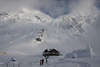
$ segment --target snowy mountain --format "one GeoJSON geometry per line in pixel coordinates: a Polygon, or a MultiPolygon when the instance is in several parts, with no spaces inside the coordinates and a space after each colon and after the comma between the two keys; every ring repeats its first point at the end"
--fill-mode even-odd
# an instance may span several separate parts
{"type": "MultiPolygon", "coordinates": [[[[35,63],[30,63],[37,66],[38,65],[38,61],[36,61],[43,57],[41,57],[42,51],[47,48],[55,48],[59,50],[63,55],[64,56],[68,53],[74,51],[72,50],[76,50],[76,51],[80,49],[87,48],[85,47],[91,43],[91,40],[87,37],[88,35],[87,33],[89,28],[92,28],[92,24],[96,22],[97,17],[99,16],[97,12],[93,12],[91,16],[91,14],[70,14],[58,17],[59,18],[54,19],[47,15],[37,10],[32,10],[25,8],[22,9],[14,12],[9,12],[6,14],[0,14],[0,50],[2,51],[6,51],[8,56],[14,56],[19,59],[18,60],[22,61],[27,60],[25,63],[29,61],[29,62],[33,62],[32,58],[33,59],[35,59],[34,62],[35,63]],[[42,41],[39,42],[35,39],[38,37],[40,37],[41,33],[41,29],[44,29],[43,36],[41,37],[42,41]]],[[[70,62],[70,60],[68,60],[67,61],[65,57],[58,57],[54,60],[53,61],[53,56],[49,62],[52,63],[50,64],[47,64],[51,67],[56,66],[54,67],[58,67],[60,65],[55,65],[57,63],[62,63],[61,66],[66,66],[66,62],[70,62]],[[53,63],[55,60],[55,64],[53,63]],[[63,61],[60,61],[61,60],[63,61]]],[[[83,58],[81,61],[80,57],[77,61],[77,59],[73,60],[71,58],[71,62],[72,61],[76,63],[79,61],[78,63],[85,65],[83,64],[85,64],[89,65],[87,63],[83,63],[83,58]],[[82,60],[82,64],[81,62],[82,60]]],[[[90,67],[88,66],[81,66],[84,67],[90,67]]],[[[71,64],[67,64],[70,66],[70,65],[73,67],[71,64]]],[[[89,61],[91,61],[90,58],[89,61]]],[[[74,65],[77,66],[76,64],[74,65]]],[[[7,59],[6,57],[5,59],[7,59]]],[[[25,65],[27,65],[26,63],[25,65]]],[[[25,67],[24,65],[23,67],[25,67]]]]}
{"type": "MultiPolygon", "coordinates": [[[[44,40],[41,44],[41,46],[39,46],[36,48],[40,47],[40,50],[43,50],[45,48],[56,48],[62,50],[62,48],[64,52],[67,48],[69,51],[72,51],[72,47],[74,47],[76,48],[73,49],[81,48],[82,44],[80,41],[83,39],[83,40],[87,39],[84,37],[85,33],[85,28],[87,27],[94,22],[95,22],[95,18],[98,16],[96,15],[92,17],[89,15],[85,16],[80,14],[78,15],[70,15],[72,14],[62,16],[56,19],[54,19],[47,15],[41,12],[36,10],[32,10],[24,8],[22,9],[14,12],[10,12],[6,15],[4,15],[2,14],[0,18],[0,34],[1,38],[0,40],[2,45],[1,49],[4,48],[5,48],[10,52],[14,49],[17,53],[17,49],[19,53],[22,52],[23,55],[25,50],[25,53],[35,53],[31,50],[34,50],[33,44],[37,44],[32,41],[37,37],[38,37],[38,32],[40,32],[42,28],[43,29],[46,31],[43,33],[44,37],[43,35],[44,40]],[[76,44],[77,44],[78,47],[76,47],[73,45],[76,44]],[[60,47],[56,47],[57,44],[60,47]],[[64,47],[63,46],[61,49],[62,44],[61,46],[62,43],[64,47]],[[43,46],[44,44],[45,46],[45,47],[43,46]],[[77,42],[78,40],[79,42],[77,42]],[[9,51],[10,49],[11,51],[9,51]],[[19,51],[20,49],[21,51],[19,51]],[[10,45],[12,46],[9,46],[10,45]]],[[[84,47],[85,49],[85,46],[82,47],[82,48],[84,47]]],[[[38,51],[37,48],[36,51],[38,51]]]]}
{"type": "Polygon", "coordinates": [[[33,11],[26,9],[21,9],[23,10],[19,10],[15,12],[9,12],[8,15],[3,15],[3,13],[0,17],[0,35],[1,39],[0,37],[0,42],[2,45],[0,48],[3,49],[7,47],[7,48],[12,46],[8,46],[10,45],[14,43],[15,42],[19,42],[20,40],[20,42],[24,40],[26,37],[26,39],[29,38],[31,39],[36,35],[39,29],[38,27],[40,27],[40,29],[44,27],[44,24],[51,22],[51,17],[48,16],[43,13],[40,12],[35,10],[33,11]],[[37,31],[35,31],[36,29],[37,31]]]}
{"type": "Polygon", "coordinates": [[[25,20],[27,22],[28,21],[32,21],[34,23],[35,22],[39,23],[40,22],[50,22],[51,19],[52,18],[47,15],[39,11],[35,10],[31,10],[24,8],[21,9],[19,9],[19,10],[14,12],[14,11],[8,13],[2,12],[4,13],[1,13],[0,17],[2,22],[3,21],[8,21],[6,20],[10,21],[8,20],[14,20],[18,22],[22,22],[20,21],[25,20]]]}

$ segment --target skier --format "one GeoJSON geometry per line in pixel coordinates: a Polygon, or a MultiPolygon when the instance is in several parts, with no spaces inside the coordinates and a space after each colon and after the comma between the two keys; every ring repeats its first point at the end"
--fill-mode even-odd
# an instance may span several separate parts
{"type": "Polygon", "coordinates": [[[44,59],[41,59],[40,62],[40,66],[44,64],[44,59]]]}
{"type": "Polygon", "coordinates": [[[45,59],[46,59],[46,63],[48,63],[48,57],[50,56],[46,56],[45,59]]]}
{"type": "Polygon", "coordinates": [[[49,52],[48,49],[45,49],[43,53],[44,58],[45,56],[46,64],[48,61],[48,57],[49,59],[48,52],[49,52]]]}
{"type": "Polygon", "coordinates": [[[41,29],[41,32],[38,33],[40,33],[40,37],[43,37],[44,29],[41,29]]]}
{"type": "Polygon", "coordinates": [[[42,41],[43,33],[44,33],[44,29],[40,29],[42,30],[39,32],[37,39],[36,37],[36,41],[42,41]]]}

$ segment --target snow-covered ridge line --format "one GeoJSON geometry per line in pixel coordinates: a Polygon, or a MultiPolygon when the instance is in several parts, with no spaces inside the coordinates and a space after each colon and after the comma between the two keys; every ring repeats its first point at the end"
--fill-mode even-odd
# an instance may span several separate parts
{"type": "Polygon", "coordinates": [[[52,18],[49,16],[37,10],[31,10],[26,8],[22,8],[22,9],[14,12],[14,11],[8,13],[4,13],[3,11],[3,15],[1,12],[0,17],[0,21],[3,22],[10,20],[19,22],[24,21],[22,22],[27,21],[29,21],[26,23],[39,23],[43,22],[41,23],[51,22],[52,18]],[[29,22],[30,21],[32,22],[29,22]]]}
{"type": "MultiPolygon", "coordinates": [[[[59,27],[62,25],[63,28],[67,30],[70,29],[74,29],[75,31],[75,29],[82,33],[83,32],[84,32],[83,28],[95,22],[97,18],[99,15],[98,16],[99,12],[100,11],[92,11],[94,12],[90,12],[89,14],[82,13],[84,14],[80,13],[72,14],[74,13],[66,15],[64,15],[59,17],[54,20],[54,25],[58,26],[59,27]]],[[[64,31],[65,31],[65,30],[64,29],[64,31]]]]}

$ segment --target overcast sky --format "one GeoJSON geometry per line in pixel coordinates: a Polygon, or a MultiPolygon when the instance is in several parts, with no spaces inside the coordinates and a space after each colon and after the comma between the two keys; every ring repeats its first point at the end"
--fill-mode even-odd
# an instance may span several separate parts
{"type": "MultiPolygon", "coordinates": [[[[0,0],[0,11],[10,11],[25,7],[25,8],[38,9],[46,13],[47,14],[48,14],[53,17],[57,17],[61,15],[67,14],[71,12],[71,8],[76,6],[80,1],[84,1],[82,0],[0,0]]],[[[100,5],[100,0],[94,0],[96,3],[95,5],[98,7],[100,7],[99,3],[100,5]]],[[[92,1],[93,0],[90,1],[91,3],[92,1]]],[[[87,0],[83,0],[85,1],[87,0]]]]}
{"type": "Polygon", "coordinates": [[[35,9],[33,8],[38,9],[48,14],[53,17],[55,17],[66,14],[70,12],[70,8],[69,7],[71,2],[77,3],[79,0],[0,0],[0,11],[10,11],[25,7],[26,8],[28,8],[35,9]],[[57,12],[56,14],[54,13],[57,12]]]}

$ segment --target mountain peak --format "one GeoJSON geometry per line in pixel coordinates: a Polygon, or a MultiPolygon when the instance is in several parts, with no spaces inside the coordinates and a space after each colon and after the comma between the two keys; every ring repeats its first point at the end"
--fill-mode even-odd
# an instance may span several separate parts
{"type": "Polygon", "coordinates": [[[42,23],[47,22],[49,22],[53,19],[51,17],[46,14],[39,11],[40,10],[35,10],[24,8],[20,8],[22,9],[17,9],[19,10],[9,12],[6,16],[0,17],[0,18],[2,21],[14,19],[18,21],[22,20],[20,21],[30,22],[31,20],[31,23],[36,23],[40,22],[38,23],[44,22],[42,23]]]}

